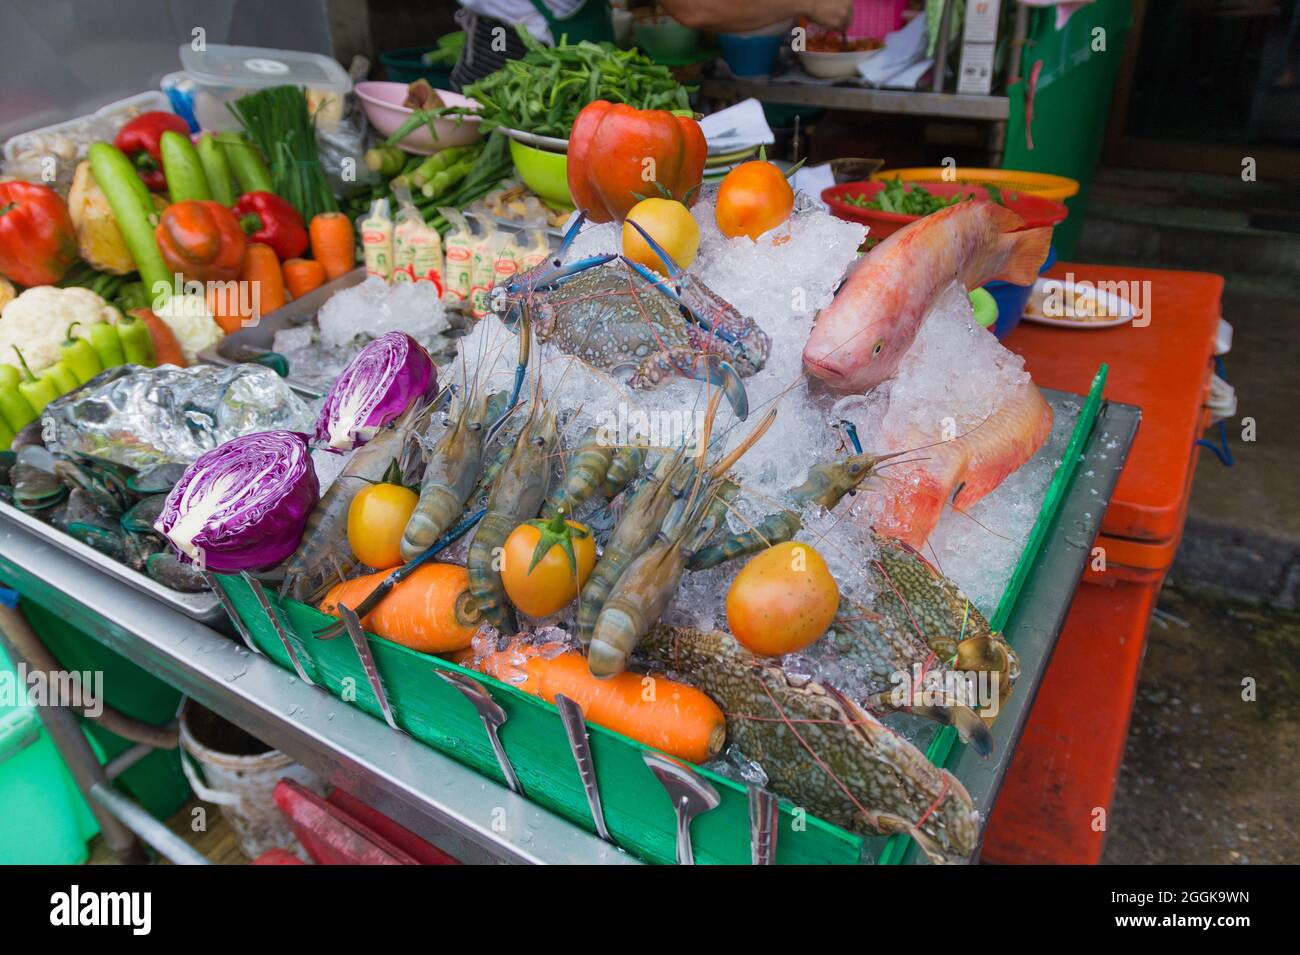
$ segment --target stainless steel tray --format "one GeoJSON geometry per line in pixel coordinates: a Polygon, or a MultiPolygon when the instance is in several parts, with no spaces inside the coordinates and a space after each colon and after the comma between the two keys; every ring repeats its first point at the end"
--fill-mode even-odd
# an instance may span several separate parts
{"type": "MultiPolygon", "coordinates": [[[[258,323],[227,335],[215,345],[199,353],[197,359],[205,363],[228,366],[238,363],[236,359],[227,356],[242,347],[263,350],[271,350],[277,332],[313,321],[318,311],[334,293],[359,284],[367,277],[364,267],[358,268],[314,290],[301,298],[292,301],[262,318],[258,323]]],[[[325,394],[318,389],[294,378],[290,366],[290,374],[284,379],[295,391],[309,398],[320,398],[325,394]]]]}
{"type": "Polygon", "coordinates": [[[226,614],[214,592],[187,593],[169,588],[117,561],[59,530],[0,500],[0,525],[8,521],[49,542],[58,548],[141,592],[194,619],[211,624],[226,619],[226,614]]]}

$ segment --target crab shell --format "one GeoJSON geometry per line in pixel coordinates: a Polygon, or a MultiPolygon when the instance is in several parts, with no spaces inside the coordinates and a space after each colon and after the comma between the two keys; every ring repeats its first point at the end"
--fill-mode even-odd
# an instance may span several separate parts
{"type": "Polygon", "coordinates": [[[673,672],[711,696],[726,713],[728,741],[764,767],[772,791],[826,820],[846,828],[888,834],[899,832],[911,835],[933,863],[969,863],[978,845],[979,818],[968,792],[952,774],[933,765],[917,748],[829,686],[792,678],[776,664],[753,656],[725,633],[659,625],[643,640],[638,652],[643,659],[673,672]]]}

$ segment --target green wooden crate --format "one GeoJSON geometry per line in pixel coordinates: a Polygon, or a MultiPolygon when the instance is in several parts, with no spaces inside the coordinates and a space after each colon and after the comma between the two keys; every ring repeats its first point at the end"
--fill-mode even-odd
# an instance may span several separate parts
{"type": "MultiPolygon", "coordinates": [[[[593,830],[584,790],[556,707],[497,680],[369,634],[368,640],[398,726],[413,736],[496,780],[505,783],[476,710],[459,691],[435,675],[438,670],[466,675],[486,685],[509,719],[498,733],[527,798],[587,828],[593,830]]],[[[616,845],[649,862],[672,863],[675,859],[675,815],[669,797],[641,759],[644,745],[599,726],[589,724],[590,742],[608,828],[616,845]]],[[[316,683],[375,716],[383,717],[352,643],[345,636],[325,642],[309,635],[336,620],[304,604],[268,595],[288,629],[306,673],[316,683]]],[[[735,782],[698,768],[720,793],[722,804],[692,821],[695,861],[704,864],[748,864],[750,857],[747,791],[735,782]]],[[[783,804],[776,860],[781,864],[856,864],[861,856],[862,838],[783,804]]],[[[222,575],[220,580],[256,645],[281,666],[293,668],[289,656],[247,583],[239,576],[222,575]]],[[[496,806],[486,795],[483,804],[468,811],[491,823],[496,806]]]]}
{"type": "MultiPolygon", "coordinates": [[[[439,671],[463,674],[485,685],[509,718],[498,734],[528,798],[594,832],[585,795],[557,709],[547,702],[494,679],[370,634],[368,640],[397,724],[409,734],[498,781],[505,782],[477,712],[458,690],[434,674],[439,671]]],[[[648,862],[675,862],[675,815],[667,795],[641,759],[645,745],[591,723],[588,728],[607,826],[616,844],[648,862]]],[[[351,642],[343,637],[323,642],[310,634],[338,620],[296,601],[266,593],[286,628],[308,677],[337,696],[382,719],[382,712],[351,642]]],[[[738,783],[696,767],[720,792],[720,806],[695,818],[691,829],[696,862],[707,864],[749,864],[748,794],[738,783]]],[[[856,864],[863,860],[864,838],[782,803],[777,864],[856,864]]],[[[1102,366],[1076,423],[1066,456],[1049,489],[1040,514],[993,620],[995,628],[1004,624],[1074,473],[1080,449],[1095,420],[1107,369],[1102,366]]],[[[220,575],[220,581],[254,643],[279,665],[292,670],[290,657],[247,583],[240,576],[220,575]]],[[[927,756],[938,765],[946,763],[956,737],[945,727],[928,748],[927,756]]],[[[911,840],[893,836],[877,862],[900,862],[911,840]]],[[[486,796],[482,805],[471,809],[489,824],[497,807],[486,796]]]]}

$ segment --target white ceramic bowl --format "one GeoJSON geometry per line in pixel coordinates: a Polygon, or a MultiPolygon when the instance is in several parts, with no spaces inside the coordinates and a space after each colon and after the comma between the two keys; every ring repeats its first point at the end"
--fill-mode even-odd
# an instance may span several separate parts
{"type": "Polygon", "coordinates": [[[799,52],[798,56],[805,71],[814,77],[826,79],[840,79],[858,76],[858,65],[881,51],[882,47],[870,50],[835,52],[799,52]]]}
{"type": "MultiPolygon", "coordinates": [[[[355,91],[361,100],[368,120],[381,136],[387,137],[397,130],[413,114],[411,109],[401,105],[406,96],[407,84],[382,81],[366,81],[356,84],[355,91]]],[[[481,139],[478,117],[452,117],[436,118],[433,123],[439,137],[435,140],[425,124],[404,138],[398,145],[407,152],[429,156],[445,148],[469,145],[481,139]]],[[[445,105],[478,108],[479,103],[453,91],[436,90],[445,105]]]]}

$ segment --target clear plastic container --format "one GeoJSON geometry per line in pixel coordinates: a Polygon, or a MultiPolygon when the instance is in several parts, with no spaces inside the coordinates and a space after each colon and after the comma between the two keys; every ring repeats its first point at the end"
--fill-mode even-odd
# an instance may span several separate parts
{"type": "Polygon", "coordinates": [[[335,60],[325,55],[301,51],[209,44],[202,50],[196,50],[188,43],[179,47],[179,55],[186,74],[195,86],[193,104],[195,118],[204,130],[232,130],[240,128],[238,122],[226,105],[246,94],[265,87],[285,85],[303,86],[307,89],[310,106],[317,119],[318,128],[328,130],[336,126],[342,114],[344,97],[352,88],[351,78],[335,60]]]}

